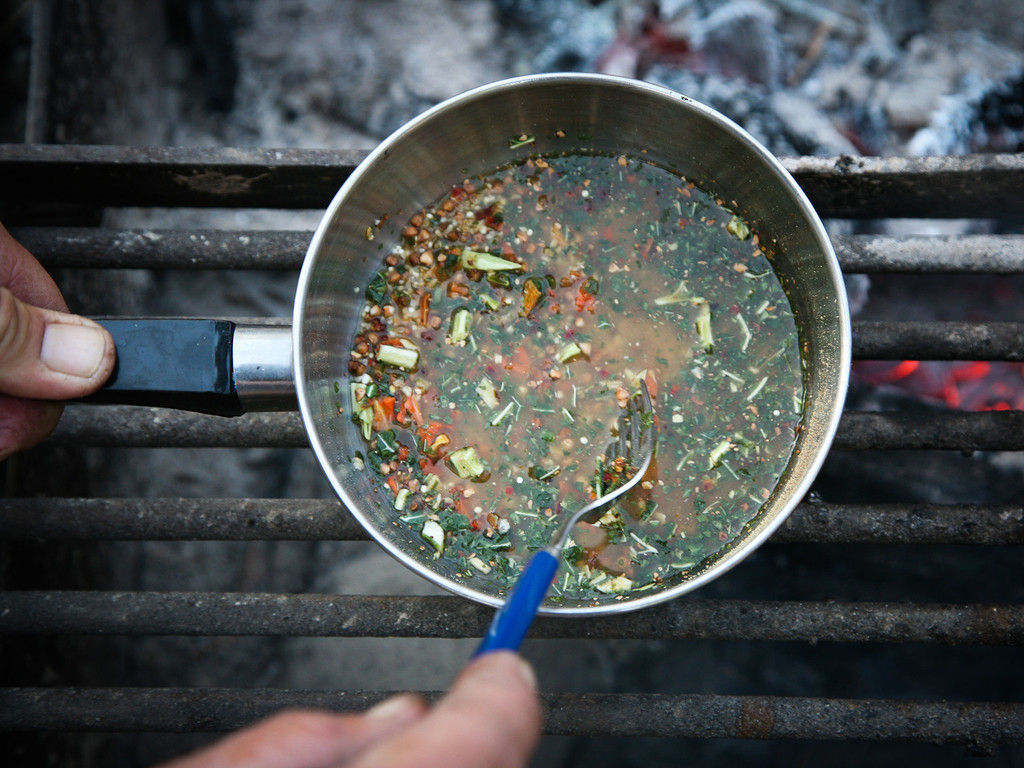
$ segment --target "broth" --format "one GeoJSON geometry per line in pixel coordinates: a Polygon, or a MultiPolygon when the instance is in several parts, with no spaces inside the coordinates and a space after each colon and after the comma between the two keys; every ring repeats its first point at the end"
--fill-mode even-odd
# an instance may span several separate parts
{"type": "Polygon", "coordinates": [[[790,305],[763,246],[745,221],[682,177],[638,158],[578,153],[538,156],[467,181],[410,218],[368,289],[361,328],[353,343],[349,368],[354,418],[367,444],[357,461],[378,476],[394,510],[394,522],[416,533],[417,546],[451,562],[459,574],[509,587],[532,552],[550,544],[560,518],[593,498],[603,474],[597,468],[625,402],[644,380],[652,396],[658,428],[657,455],[640,483],[593,522],[574,527],[549,599],[606,600],[674,584],[736,541],[769,498],[792,453],[801,422],[803,393],[798,333],[790,305]]]}

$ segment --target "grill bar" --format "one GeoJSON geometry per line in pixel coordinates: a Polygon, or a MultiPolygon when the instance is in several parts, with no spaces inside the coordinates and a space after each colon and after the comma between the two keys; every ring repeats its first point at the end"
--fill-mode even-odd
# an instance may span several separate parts
{"type": "Polygon", "coordinates": [[[309,231],[231,231],[206,229],[188,230],[124,230],[69,227],[24,227],[11,229],[13,235],[48,268],[145,269],[199,269],[296,270],[300,267],[313,234],[309,231]]]}
{"type": "MultiPolygon", "coordinates": [[[[454,596],[415,597],[201,592],[61,592],[23,591],[0,594],[0,634],[96,634],[217,636],[442,637],[479,637],[485,632],[494,610],[454,596]]],[[[590,619],[576,622],[552,617],[538,619],[530,637],[543,638],[832,641],[837,642],[911,642],[968,645],[1024,645],[1024,605],[976,604],[963,605],[814,602],[806,601],[676,600],[655,611],[590,619]]]]}
{"type": "Polygon", "coordinates": [[[820,216],[855,219],[904,217],[923,218],[1021,218],[1019,202],[1024,188],[1024,154],[993,154],[938,157],[849,157],[827,158],[815,157],[783,158],[782,163],[803,189],[820,216]]]}
{"type": "Polygon", "coordinates": [[[991,411],[978,413],[956,412],[847,412],[843,414],[833,447],[845,450],[897,450],[930,449],[972,451],[977,450],[1024,450],[1024,411],[991,411]]]}
{"type": "Polygon", "coordinates": [[[1024,235],[912,236],[899,237],[859,235],[847,236],[835,235],[831,239],[844,273],[979,273],[1012,274],[1024,272],[1024,235]]]}
{"type": "Polygon", "coordinates": [[[980,323],[947,321],[943,322],[904,322],[861,321],[853,323],[853,356],[857,359],[880,360],[974,360],[1024,362],[1024,323],[1008,322],[992,322],[980,323]]]}
{"type": "MultiPolygon", "coordinates": [[[[983,754],[999,745],[1024,743],[1024,705],[1007,703],[711,695],[701,694],[647,694],[543,693],[545,733],[555,735],[825,740],[838,738],[883,742],[959,743],[983,754]]],[[[92,688],[12,688],[0,690],[0,730],[87,731],[215,732],[233,730],[285,708],[318,708],[345,712],[362,710],[385,699],[387,692],[323,692],[274,689],[92,688]]],[[[428,691],[425,697],[434,701],[440,693],[428,691]]]]}
{"type": "MultiPolygon", "coordinates": [[[[369,540],[367,532],[337,500],[222,499],[164,498],[158,499],[28,498],[4,500],[0,508],[0,539],[72,541],[110,540],[163,541],[196,540],[316,541],[335,540],[369,540]]],[[[1003,505],[863,504],[801,503],[771,540],[778,543],[876,543],[1007,545],[1024,545],[1024,507],[1003,505]]]]}
{"type": "Polygon", "coordinates": [[[108,447],[269,447],[308,448],[308,441],[299,413],[260,413],[228,418],[153,408],[122,406],[73,406],[68,408],[51,438],[57,444],[78,444],[108,447]]]}
{"type": "MultiPolygon", "coordinates": [[[[9,189],[18,189],[21,201],[72,202],[94,205],[98,199],[108,206],[141,206],[323,208],[367,152],[360,150],[268,149],[0,144],[0,161],[9,189]],[[68,174],[74,174],[77,184],[65,184],[68,174]]],[[[1020,218],[1019,200],[1024,198],[1024,156],[1005,154],[946,157],[783,158],[781,163],[793,174],[821,216],[851,218],[930,217],[1020,218]]]]}
{"type": "MultiPolygon", "coordinates": [[[[148,408],[71,406],[67,411],[50,440],[59,445],[71,444],[114,447],[272,447],[305,448],[308,442],[300,417],[297,413],[249,414],[240,417],[228,418],[148,408]]],[[[921,449],[957,450],[1024,450],[1024,411],[956,412],[852,412],[843,414],[834,446],[846,450],[898,450],[921,449]]]]}
{"type": "Polygon", "coordinates": [[[337,500],[178,498],[147,499],[55,498],[4,499],[0,508],[0,540],[138,540],[142,541],[207,540],[213,541],[236,540],[258,541],[271,540],[321,541],[326,540],[369,540],[367,532],[337,500]]]}
{"type": "MultiPolygon", "coordinates": [[[[305,230],[263,230],[229,231],[205,229],[189,230],[125,230],[76,227],[23,227],[12,229],[13,234],[49,268],[236,269],[299,269],[313,233],[305,230]]],[[[843,270],[849,273],[983,273],[1012,274],[1024,272],[1024,235],[902,236],[836,235],[832,241],[843,270]]]]}
{"type": "Polygon", "coordinates": [[[9,189],[18,189],[19,202],[102,204],[108,206],[230,207],[267,207],[291,209],[324,209],[355,166],[369,153],[361,150],[282,149],[185,147],[131,147],[125,146],[0,144],[0,163],[9,189]],[[75,184],[66,183],[73,174],[75,184]]]}

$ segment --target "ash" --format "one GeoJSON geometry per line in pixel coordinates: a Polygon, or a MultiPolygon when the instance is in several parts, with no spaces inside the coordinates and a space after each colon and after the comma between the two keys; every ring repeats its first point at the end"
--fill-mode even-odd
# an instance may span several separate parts
{"type": "MultiPolygon", "coordinates": [[[[155,52],[165,76],[160,97],[165,108],[130,141],[175,145],[368,148],[424,109],[465,89],[509,76],[544,71],[594,71],[642,78],[674,89],[724,112],[778,155],[901,154],[1018,151],[1024,146],[1021,42],[1024,38],[1024,5],[1014,0],[983,2],[900,0],[767,1],[633,0],[334,0],[184,0],[170,4],[173,36],[155,52]]],[[[784,650],[762,659],[753,645],[528,641],[525,648],[547,690],[631,690],[880,696],[934,673],[923,660],[907,663],[893,654],[864,655],[875,674],[862,680],[846,653],[823,648],[813,659],[784,650]]],[[[118,668],[126,684],[371,689],[446,688],[476,642],[387,639],[134,638],[120,644],[118,668]]],[[[368,544],[335,542],[173,543],[110,544],[106,588],[424,594],[434,589],[368,544]]],[[[308,452],[283,450],[95,451],[96,496],[331,497],[331,491],[308,452]]],[[[535,765],[651,765],[700,760],[718,764],[745,760],[768,766],[824,760],[830,766],[859,765],[871,753],[817,744],[632,742],[626,747],[602,740],[547,739],[535,765]]],[[[296,280],[285,274],[168,274],[140,279],[138,304],[154,315],[290,316],[296,280]]],[[[858,598],[858,574],[803,559],[798,549],[782,547],[759,553],[698,597],[858,598]]],[[[320,211],[288,213],[122,210],[108,214],[111,227],[315,228],[320,211]]],[[[151,763],[190,745],[157,736],[106,741],[96,750],[126,765],[151,763]]],[[[866,555],[872,588],[887,579],[926,587],[941,571],[941,561],[910,574],[881,553],[866,555]]],[[[902,477],[889,480],[887,490],[955,501],[964,491],[944,481],[953,473],[941,470],[909,488],[902,477]]],[[[1020,472],[1002,461],[984,465],[962,459],[965,487],[977,487],[978,473],[993,486],[1020,472]]],[[[826,471],[825,496],[849,473],[850,487],[871,487],[876,465],[826,471]]],[[[873,318],[873,293],[900,290],[855,279],[849,285],[856,309],[873,318]]],[[[927,233],[960,223],[879,222],[875,231],[927,233]]],[[[983,674],[965,689],[983,701],[1001,681],[983,674]]],[[[828,223],[833,232],[851,232],[849,224],[828,223]]],[[[915,297],[914,306],[928,311],[929,298],[915,297]]],[[[926,753],[907,748],[911,761],[926,753]]]]}

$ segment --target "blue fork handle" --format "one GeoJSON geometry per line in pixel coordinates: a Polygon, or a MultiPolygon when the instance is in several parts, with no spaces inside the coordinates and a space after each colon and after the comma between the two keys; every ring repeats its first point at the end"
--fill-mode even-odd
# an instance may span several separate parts
{"type": "Polygon", "coordinates": [[[496,614],[474,657],[495,650],[518,650],[534,619],[538,609],[553,581],[559,565],[558,553],[549,549],[543,549],[536,552],[519,578],[508,600],[496,614]]]}

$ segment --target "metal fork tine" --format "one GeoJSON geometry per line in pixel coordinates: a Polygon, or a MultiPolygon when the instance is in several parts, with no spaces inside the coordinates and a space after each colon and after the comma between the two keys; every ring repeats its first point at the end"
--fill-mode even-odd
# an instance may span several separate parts
{"type": "Polygon", "coordinates": [[[641,418],[640,408],[642,407],[641,398],[636,395],[630,405],[630,450],[632,455],[638,454],[640,448],[640,440],[641,418]]]}
{"type": "MultiPolygon", "coordinates": [[[[550,549],[556,552],[562,548],[573,525],[580,519],[588,520],[587,515],[597,514],[597,510],[638,483],[649,465],[653,455],[656,436],[656,427],[653,421],[653,405],[645,382],[641,382],[641,395],[631,399],[626,409],[619,415],[617,423],[617,437],[609,442],[604,454],[604,463],[609,466],[619,456],[627,458],[633,466],[633,476],[610,492],[605,489],[600,496],[582,507],[563,521],[550,549]]],[[[601,463],[599,459],[597,471],[601,472],[601,463]]]]}
{"type": "Polygon", "coordinates": [[[629,428],[629,412],[628,410],[619,415],[618,432],[618,439],[617,443],[618,447],[617,456],[628,456],[629,446],[627,435],[629,428]]]}

